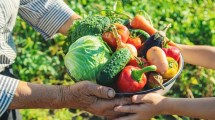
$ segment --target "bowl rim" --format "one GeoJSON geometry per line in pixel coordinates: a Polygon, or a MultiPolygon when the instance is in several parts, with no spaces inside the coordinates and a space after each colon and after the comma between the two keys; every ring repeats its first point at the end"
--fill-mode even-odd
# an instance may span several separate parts
{"type": "MultiPolygon", "coordinates": [[[[145,94],[151,92],[158,91],[156,90],[160,90],[163,88],[159,87],[157,87],[155,88],[146,90],[138,92],[130,93],[122,93],[116,92],[115,95],[118,96],[130,97],[131,96],[141,94],[145,94]]],[[[166,87],[175,81],[181,73],[183,69],[184,65],[184,60],[182,54],[180,54],[180,68],[175,76],[168,81],[163,84],[164,87],[166,87]]]]}

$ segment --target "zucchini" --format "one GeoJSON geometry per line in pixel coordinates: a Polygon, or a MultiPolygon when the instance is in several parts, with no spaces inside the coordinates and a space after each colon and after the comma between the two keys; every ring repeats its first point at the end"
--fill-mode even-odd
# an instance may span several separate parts
{"type": "Polygon", "coordinates": [[[130,51],[126,48],[122,48],[113,53],[113,55],[111,57],[104,66],[102,70],[97,74],[97,77],[96,82],[101,85],[107,86],[111,86],[116,80],[115,78],[120,71],[126,66],[129,61],[131,57],[131,55],[130,51]]]}

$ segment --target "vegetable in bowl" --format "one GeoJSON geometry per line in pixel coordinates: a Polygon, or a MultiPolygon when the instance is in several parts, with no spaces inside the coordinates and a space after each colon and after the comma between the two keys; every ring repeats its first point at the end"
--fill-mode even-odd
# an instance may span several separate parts
{"type": "Polygon", "coordinates": [[[84,36],[89,35],[101,35],[104,31],[111,23],[110,19],[108,17],[99,15],[93,15],[89,16],[85,18],[78,20],[75,21],[73,26],[72,27],[69,32],[70,33],[68,37],[69,40],[73,42],[74,42],[78,39],[84,36]]]}
{"type": "MultiPolygon", "coordinates": [[[[181,54],[180,55],[179,64],[178,68],[179,68],[175,76],[170,79],[169,80],[164,82],[165,83],[160,83],[164,85],[162,86],[158,85],[155,87],[149,87],[149,89],[146,85],[147,88],[145,88],[142,90],[138,92],[131,92],[133,93],[127,92],[124,93],[120,92],[116,92],[116,97],[130,97],[134,95],[141,94],[146,94],[151,92],[155,92],[160,94],[163,95],[167,93],[169,91],[176,81],[176,80],[180,75],[183,69],[184,65],[184,60],[181,54]],[[162,88],[163,87],[165,88],[162,88]]],[[[148,84],[150,83],[148,80],[148,84]]]]}
{"type": "Polygon", "coordinates": [[[65,63],[65,65],[70,75],[76,81],[86,80],[95,81],[97,73],[103,68],[104,64],[108,61],[111,56],[112,52],[110,49],[104,42],[100,36],[96,36],[88,35],[80,38],[72,44],[71,45],[69,48],[69,50],[64,59],[65,63]]]}

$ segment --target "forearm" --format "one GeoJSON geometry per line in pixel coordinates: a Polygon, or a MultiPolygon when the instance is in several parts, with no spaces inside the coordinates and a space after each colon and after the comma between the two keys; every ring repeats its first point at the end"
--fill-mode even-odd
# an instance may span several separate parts
{"type": "Polygon", "coordinates": [[[60,86],[56,86],[46,85],[36,84],[24,82],[20,81],[16,90],[15,93],[14,97],[11,104],[10,103],[9,109],[16,109],[35,108],[58,108],[65,107],[61,105],[62,97],[63,97],[62,94],[60,86]]]}
{"type": "Polygon", "coordinates": [[[174,114],[183,116],[187,116],[195,118],[211,119],[215,119],[214,112],[215,114],[215,98],[197,98],[193,99],[187,98],[166,98],[163,102],[163,114],[169,114],[174,115],[174,114]]]}
{"type": "Polygon", "coordinates": [[[68,31],[72,26],[72,25],[74,22],[76,20],[81,18],[78,14],[74,13],[65,23],[59,30],[58,32],[64,35],[66,35],[68,31]]]}
{"type": "Polygon", "coordinates": [[[215,47],[209,46],[205,46],[201,45],[203,46],[197,45],[193,46],[189,45],[182,45],[178,44],[181,49],[182,49],[181,51],[184,59],[186,63],[187,63],[200,66],[208,68],[215,69],[215,62],[214,64],[215,58],[215,47]]]}

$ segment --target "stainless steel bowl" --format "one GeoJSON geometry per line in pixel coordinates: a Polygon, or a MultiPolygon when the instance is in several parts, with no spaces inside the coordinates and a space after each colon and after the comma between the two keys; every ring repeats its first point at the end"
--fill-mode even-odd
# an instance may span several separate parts
{"type": "MultiPolygon", "coordinates": [[[[180,55],[179,65],[179,69],[177,74],[171,79],[164,83],[163,86],[166,88],[164,89],[160,88],[162,87],[157,87],[152,89],[144,90],[139,92],[131,93],[122,93],[116,92],[116,97],[129,97],[135,95],[142,94],[146,94],[151,92],[155,92],[160,94],[163,95],[167,93],[173,85],[175,82],[177,78],[178,78],[182,71],[184,66],[184,61],[182,55],[180,55]]],[[[67,71],[68,73],[72,79],[76,82],[77,82],[71,75],[67,69],[67,71]]]]}

